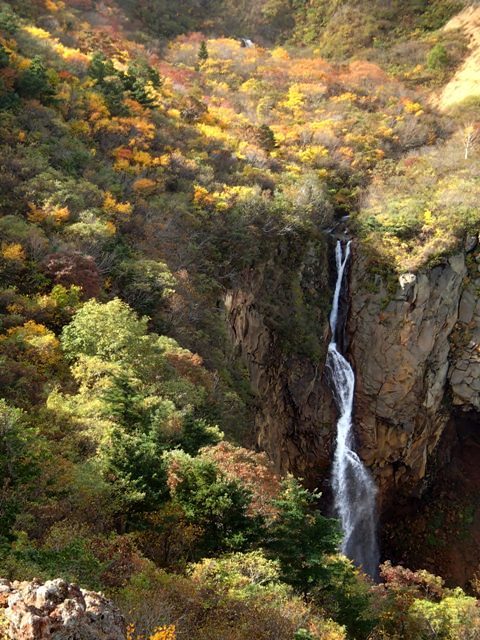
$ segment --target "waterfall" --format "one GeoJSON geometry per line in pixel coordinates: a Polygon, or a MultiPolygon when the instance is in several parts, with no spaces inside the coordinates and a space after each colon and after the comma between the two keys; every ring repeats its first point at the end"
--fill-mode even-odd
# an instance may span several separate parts
{"type": "Polygon", "coordinates": [[[332,337],[328,348],[327,369],[330,375],[332,390],[339,414],[337,425],[337,434],[332,473],[332,482],[336,514],[339,518],[343,534],[342,552],[374,579],[378,574],[379,554],[376,532],[376,488],[370,473],[354,450],[353,423],[352,425],[355,377],[352,367],[340,352],[338,344],[343,327],[338,322],[340,299],[347,265],[350,255],[350,241],[346,245],[345,252],[339,240],[336,247],[336,257],[337,277],[330,319],[330,324],[332,337]]]}

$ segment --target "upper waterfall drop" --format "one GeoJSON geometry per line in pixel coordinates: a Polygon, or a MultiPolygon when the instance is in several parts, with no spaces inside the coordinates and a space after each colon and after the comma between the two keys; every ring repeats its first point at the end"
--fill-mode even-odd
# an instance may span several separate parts
{"type": "Polygon", "coordinates": [[[378,575],[379,555],[376,526],[376,496],[377,490],[370,473],[354,450],[353,423],[353,411],[355,376],[352,368],[337,346],[340,328],[338,322],[340,299],[347,265],[351,251],[350,240],[343,251],[342,243],[338,241],[336,247],[336,259],[337,277],[330,317],[331,341],[328,348],[327,367],[330,374],[333,395],[339,412],[336,443],[332,472],[332,482],[335,511],[339,518],[343,534],[342,552],[374,579],[378,575]]]}

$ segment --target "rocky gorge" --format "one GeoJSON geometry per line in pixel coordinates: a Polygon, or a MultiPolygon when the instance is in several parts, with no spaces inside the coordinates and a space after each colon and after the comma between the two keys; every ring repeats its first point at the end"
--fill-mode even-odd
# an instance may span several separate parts
{"type": "MultiPolygon", "coordinates": [[[[360,455],[372,472],[379,490],[379,507],[383,544],[391,557],[414,565],[417,559],[414,543],[405,541],[398,532],[391,538],[389,520],[398,520],[398,511],[404,509],[410,520],[423,519],[417,540],[420,549],[428,536],[430,510],[441,503],[439,487],[450,473],[452,457],[461,457],[464,446],[471,448],[477,436],[474,426],[479,424],[480,392],[480,303],[478,299],[480,253],[477,238],[470,236],[462,250],[417,273],[405,273],[398,276],[371,273],[368,257],[358,242],[354,243],[348,298],[343,306],[348,309],[345,345],[356,374],[355,409],[355,432],[360,455]]],[[[279,340],[263,317],[257,299],[263,295],[265,284],[258,275],[243,288],[229,292],[226,301],[232,339],[248,368],[252,387],[258,402],[256,421],[259,447],[267,451],[281,472],[289,471],[303,477],[310,486],[320,487],[328,501],[330,462],[333,448],[335,411],[324,369],[325,359],[315,360],[304,354],[284,354],[279,340]]],[[[471,547],[462,560],[457,549],[454,576],[448,558],[450,551],[444,547],[433,550],[429,568],[465,584],[472,579],[480,559],[471,547]]],[[[467,473],[460,480],[464,487],[460,494],[473,496],[476,479],[467,473]]],[[[477,506],[470,501],[468,508],[472,514],[460,529],[470,528],[475,536],[477,506]]],[[[328,340],[328,321],[320,314],[322,321],[315,331],[324,345],[328,340]]],[[[444,516],[454,521],[463,515],[457,501],[444,516]]],[[[331,284],[331,274],[323,277],[323,286],[331,284]]]]}

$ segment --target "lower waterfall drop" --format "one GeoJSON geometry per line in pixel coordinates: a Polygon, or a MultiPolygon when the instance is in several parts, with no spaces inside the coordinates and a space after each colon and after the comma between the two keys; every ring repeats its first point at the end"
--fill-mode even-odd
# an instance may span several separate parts
{"type": "Polygon", "coordinates": [[[339,240],[336,247],[337,278],[330,317],[331,341],[328,348],[327,365],[331,380],[332,390],[339,414],[336,443],[332,471],[332,482],[335,510],[340,522],[343,534],[342,552],[374,579],[378,576],[379,552],[377,539],[376,496],[377,490],[370,473],[354,450],[353,423],[352,425],[355,379],[354,372],[346,358],[340,353],[338,343],[342,329],[338,322],[340,298],[347,264],[350,256],[350,241],[346,245],[345,252],[339,240]]]}

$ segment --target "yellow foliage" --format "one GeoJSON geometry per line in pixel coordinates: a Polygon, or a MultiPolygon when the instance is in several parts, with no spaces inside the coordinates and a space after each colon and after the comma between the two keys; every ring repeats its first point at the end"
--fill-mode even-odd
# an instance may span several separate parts
{"type": "Polygon", "coordinates": [[[272,50],[271,55],[272,59],[276,61],[285,61],[290,60],[290,56],[288,52],[284,48],[280,47],[277,47],[272,50]]]}
{"type": "Polygon", "coordinates": [[[431,226],[435,219],[431,210],[427,209],[424,212],[424,222],[426,226],[431,226]]]}
{"type": "Polygon", "coordinates": [[[67,206],[63,207],[49,203],[45,203],[41,208],[33,203],[28,203],[29,208],[30,210],[27,216],[29,221],[37,224],[48,223],[58,226],[67,221],[70,217],[70,212],[67,206]]]}
{"type": "Polygon", "coordinates": [[[294,111],[300,109],[303,105],[305,100],[305,96],[301,90],[298,84],[294,84],[289,87],[287,98],[283,101],[282,105],[294,111]]]}
{"type": "Polygon", "coordinates": [[[52,214],[55,221],[58,223],[64,222],[69,219],[70,215],[70,214],[69,210],[67,206],[63,207],[59,207],[52,210],[52,214]]]}
{"type": "Polygon", "coordinates": [[[26,322],[23,326],[10,328],[7,332],[7,335],[2,337],[3,340],[10,338],[18,339],[29,345],[36,351],[35,359],[38,364],[49,365],[57,363],[61,359],[60,347],[60,343],[55,334],[43,325],[30,320],[26,322]]]}
{"type": "Polygon", "coordinates": [[[32,203],[28,203],[30,210],[27,216],[29,221],[35,223],[41,223],[45,221],[47,216],[46,212],[41,208],[32,203]]]}
{"type": "Polygon", "coordinates": [[[391,138],[394,132],[392,128],[384,124],[382,124],[377,130],[378,135],[384,138],[391,138]]]}
{"type": "Polygon", "coordinates": [[[312,145],[299,152],[298,156],[301,161],[302,162],[307,164],[314,163],[327,156],[328,156],[328,149],[322,145],[312,145]]]}
{"type": "Polygon", "coordinates": [[[163,154],[157,158],[159,166],[166,167],[170,166],[171,160],[171,156],[168,154],[163,154]]]}
{"type": "Polygon", "coordinates": [[[132,160],[136,163],[146,166],[151,166],[152,162],[152,157],[148,152],[139,150],[135,150],[132,155],[132,160]]]}
{"type": "Polygon", "coordinates": [[[39,27],[32,25],[28,25],[23,28],[28,34],[36,38],[46,40],[44,39],[49,39],[51,38],[51,34],[45,30],[39,27]]]}
{"type": "Polygon", "coordinates": [[[219,126],[214,126],[202,123],[198,123],[197,126],[198,130],[206,137],[211,139],[218,140],[224,142],[229,141],[233,141],[236,143],[237,141],[232,138],[232,136],[219,126]]]}
{"type": "Polygon", "coordinates": [[[111,215],[118,216],[118,215],[124,218],[128,218],[131,214],[133,209],[132,205],[128,202],[122,203],[116,200],[112,193],[107,191],[105,194],[103,205],[105,212],[111,215]]]}
{"type": "Polygon", "coordinates": [[[73,120],[69,123],[73,134],[76,135],[83,135],[87,136],[88,135],[90,130],[88,125],[89,124],[84,121],[77,120],[73,120]]]}
{"type": "Polygon", "coordinates": [[[146,636],[142,634],[139,635],[135,633],[135,629],[134,625],[129,625],[127,629],[127,640],[176,640],[176,632],[175,625],[165,625],[158,627],[154,630],[152,634],[146,636]]]}
{"type": "Polygon", "coordinates": [[[199,185],[195,185],[194,188],[193,198],[193,202],[197,205],[202,206],[210,206],[214,205],[215,201],[214,197],[209,193],[207,189],[199,185]]]}
{"type": "Polygon", "coordinates": [[[406,113],[417,115],[419,115],[423,112],[421,104],[420,104],[409,99],[405,99],[403,102],[404,109],[406,113]]]}
{"type": "Polygon", "coordinates": [[[240,91],[247,94],[251,94],[256,92],[261,88],[261,84],[258,80],[254,78],[250,78],[250,79],[244,82],[240,87],[240,91]]]}
{"type": "Polygon", "coordinates": [[[115,224],[111,221],[107,221],[105,225],[106,230],[108,234],[109,235],[114,236],[117,230],[115,224]]]}
{"type": "Polygon", "coordinates": [[[350,159],[354,157],[354,152],[352,148],[350,147],[343,146],[339,148],[339,153],[345,157],[350,159]]]}
{"type": "MultiPolygon", "coordinates": [[[[73,59],[83,63],[86,65],[89,60],[88,56],[83,53],[78,49],[71,48],[62,44],[47,31],[39,27],[33,25],[23,26],[23,30],[31,36],[41,40],[49,40],[52,48],[59,56],[66,60],[71,60],[73,59]]],[[[57,6],[50,0],[46,0],[46,2],[51,4],[53,6],[57,6]]],[[[59,9],[56,7],[55,11],[59,9]]]]}
{"type": "Polygon", "coordinates": [[[93,122],[101,121],[100,120],[109,116],[109,111],[105,104],[104,100],[100,94],[96,92],[89,92],[86,94],[86,98],[89,120],[93,122]]]}
{"type": "Polygon", "coordinates": [[[167,110],[167,114],[170,118],[177,119],[181,119],[181,111],[175,108],[171,108],[167,110]]]}
{"type": "Polygon", "coordinates": [[[10,261],[15,261],[20,262],[24,261],[26,257],[25,252],[21,244],[17,243],[2,243],[1,248],[1,254],[4,259],[10,261]]]}
{"type": "Polygon", "coordinates": [[[358,97],[355,93],[351,92],[345,92],[337,96],[332,97],[332,101],[335,102],[339,103],[346,102],[354,102],[356,101],[358,97]]]}

